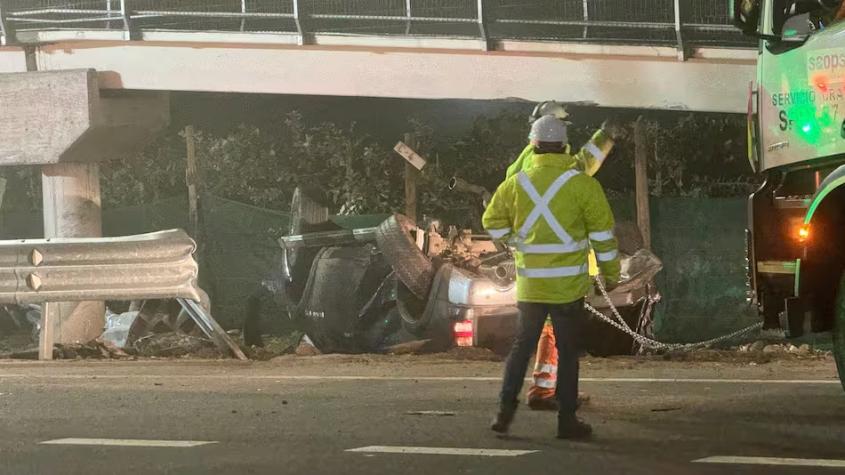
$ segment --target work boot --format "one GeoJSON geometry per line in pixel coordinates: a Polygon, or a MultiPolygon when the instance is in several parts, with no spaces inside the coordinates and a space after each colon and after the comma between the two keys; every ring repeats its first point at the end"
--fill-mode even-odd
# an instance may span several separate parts
{"type": "Polygon", "coordinates": [[[572,416],[559,416],[558,421],[558,426],[557,439],[584,439],[589,438],[592,434],[592,427],[588,424],[571,415],[572,416]]]}
{"type": "MultiPolygon", "coordinates": [[[[528,404],[531,410],[538,411],[559,411],[559,406],[556,399],[542,398],[529,398],[528,404]]],[[[577,409],[590,402],[590,396],[583,392],[579,392],[577,399],[577,409]]]]}
{"type": "Polygon", "coordinates": [[[517,401],[511,404],[501,404],[499,411],[496,416],[491,425],[491,430],[503,434],[507,433],[514,418],[518,405],[517,401]]]}

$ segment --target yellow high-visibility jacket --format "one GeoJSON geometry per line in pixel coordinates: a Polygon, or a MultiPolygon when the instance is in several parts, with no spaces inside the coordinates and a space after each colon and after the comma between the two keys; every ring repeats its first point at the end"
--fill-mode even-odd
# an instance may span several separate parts
{"type": "Polygon", "coordinates": [[[483,216],[483,226],[493,238],[511,241],[516,246],[517,295],[518,301],[556,304],[573,302],[586,296],[591,287],[588,269],[588,254],[591,248],[595,251],[601,272],[609,283],[618,282],[620,270],[617,242],[613,233],[614,221],[612,212],[603,190],[598,181],[578,170],[576,158],[568,154],[532,154],[532,166],[509,178],[498,188],[483,216]]]}
{"type": "MultiPolygon", "coordinates": [[[[573,156],[576,163],[576,168],[581,171],[590,176],[594,176],[602,166],[606,157],[612,150],[615,144],[613,140],[601,129],[594,133],[594,134],[589,142],[583,146],[579,152],[573,156]]],[[[510,178],[519,172],[529,169],[533,164],[534,146],[529,144],[522,152],[515,162],[508,167],[506,178],[510,178]]],[[[599,273],[598,263],[594,252],[591,251],[588,256],[589,276],[597,276],[599,273]]]]}

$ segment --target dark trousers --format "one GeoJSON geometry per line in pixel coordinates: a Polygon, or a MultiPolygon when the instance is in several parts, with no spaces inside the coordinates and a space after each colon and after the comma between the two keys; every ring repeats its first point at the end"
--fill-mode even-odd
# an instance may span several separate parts
{"type": "Polygon", "coordinates": [[[516,404],[524,382],[528,363],[537,346],[547,315],[551,315],[558,352],[558,366],[556,395],[559,405],[561,416],[574,416],[577,406],[579,367],[579,344],[585,316],[583,299],[567,304],[548,304],[519,302],[519,327],[510,353],[506,362],[504,380],[500,398],[501,405],[512,405],[516,404]]]}

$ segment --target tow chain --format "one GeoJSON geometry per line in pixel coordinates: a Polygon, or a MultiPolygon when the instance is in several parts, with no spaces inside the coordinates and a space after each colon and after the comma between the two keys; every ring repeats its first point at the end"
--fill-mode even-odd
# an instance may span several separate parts
{"type": "MultiPolygon", "coordinates": [[[[726,335],[700,342],[684,344],[670,343],[664,343],[642,335],[630,328],[613,303],[600,278],[596,277],[596,285],[611,310],[615,320],[605,315],[585,302],[585,308],[601,320],[628,335],[643,348],[650,348],[656,350],[689,351],[729,340],[763,328],[763,323],[761,322],[726,335]]],[[[655,302],[649,295],[643,306],[643,311],[640,316],[640,321],[655,302]]]]}

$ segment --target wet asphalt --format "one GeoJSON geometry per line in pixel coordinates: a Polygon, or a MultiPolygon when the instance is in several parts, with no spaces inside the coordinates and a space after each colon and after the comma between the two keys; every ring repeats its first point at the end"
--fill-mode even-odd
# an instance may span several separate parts
{"type": "Polygon", "coordinates": [[[430,360],[418,363],[408,358],[370,360],[366,358],[284,359],[267,363],[165,361],[0,364],[0,474],[191,474],[214,473],[239,474],[359,474],[544,473],[613,474],[759,473],[774,474],[836,473],[838,469],[813,466],[771,466],[771,458],[802,459],[801,464],[845,464],[845,396],[829,360],[773,365],[610,362],[598,361],[584,365],[582,388],[593,398],[580,415],[595,426],[596,436],[586,443],[554,440],[555,417],[521,408],[509,437],[497,437],[487,427],[494,408],[501,363],[430,360]],[[208,443],[192,447],[173,447],[43,444],[67,438],[103,439],[84,444],[114,443],[115,439],[208,443]],[[711,457],[765,457],[763,464],[706,464],[695,461],[711,457]],[[382,453],[386,451],[437,452],[443,449],[467,449],[466,454],[382,453]],[[490,449],[516,452],[488,453],[490,449]],[[376,446],[364,452],[349,451],[376,446]]]}

